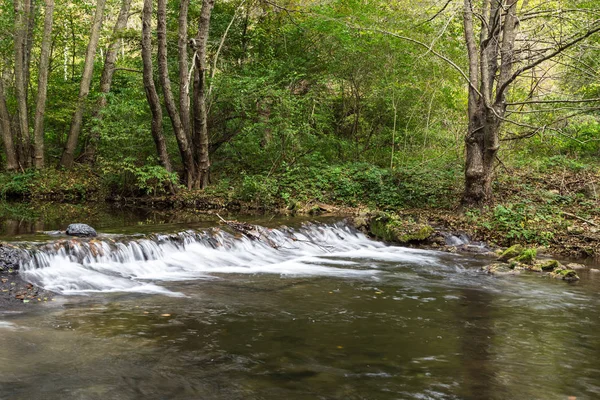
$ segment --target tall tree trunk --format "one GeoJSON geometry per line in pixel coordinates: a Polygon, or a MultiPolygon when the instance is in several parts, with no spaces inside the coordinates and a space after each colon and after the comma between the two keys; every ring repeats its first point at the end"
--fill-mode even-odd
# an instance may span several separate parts
{"type": "Polygon", "coordinates": [[[36,169],[42,169],[44,166],[44,116],[46,104],[49,66],[52,37],[53,14],[54,8],[54,0],[45,0],[45,12],[43,36],[42,40],[39,69],[38,90],[36,104],[36,110],[34,122],[34,165],[36,169]]]}
{"type": "Polygon", "coordinates": [[[14,45],[15,59],[14,63],[15,81],[15,92],[17,103],[17,114],[18,120],[17,143],[16,147],[19,161],[22,167],[29,167],[29,162],[28,152],[29,148],[29,129],[27,99],[27,87],[28,83],[26,79],[28,75],[26,71],[27,60],[25,55],[28,41],[30,4],[29,0],[14,0],[15,18],[15,38],[14,45]]]}
{"type": "Polygon", "coordinates": [[[162,112],[158,94],[155,87],[153,75],[152,48],[151,40],[152,30],[151,22],[152,18],[152,0],[144,0],[142,16],[142,50],[143,72],[143,79],[146,95],[150,108],[152,114],[151,131],[156,146],[159,159],[161,164],[170,173],[172,169],[167,149],[162,127],[162,112]]]}
{"type": "Polygon", "coordinates": [[[189,190],[192,188],[194,173],[194,161],[188,138],[189,133],[185,131],[172,93],[170,80],[168,71],[167,50],[167,35],[166,12],[166,0],[158,0],[157,21],[158,49],[158,62],[159,76],[163,91],[166,108],[169,115],[176,138],[183,163],[185,180],[189,190]]]}
{"type": "MultiPolygon", "coordinates": [[[[95,118],[100,119],[102,116],[102,110],[107,106],[107,96],[110,91],[113,77],[116,67],[116,60],[118,55],[119,45],[119,34],[126,28],[131,6],[131,0],[122,0],[119,14],[113,30],[113,36],[105,57],[103,69],[100,80],[100,96],[93,114],[95,118]]],[[[95,163],[97,150],[100,139],[99,134],[94,131],[90,133],[90,140],[84,156],[86,162],[95,163]]]]}
{"type": "Polygon", "coordinates": [[[75,111],[72,120],[70,129],[62,156],[60,165],[67,168],[72,168],[74,160],[74,154],[77,146],[79,135],[81,131],[83,115],[86,100],[88,96],[93,75],[94,62],[100,34],[106,0],[97,0],[95,13],[89,41],[87,48],[83,73],[80,85],[80,89],[75,111]]]}
{"type": "Polygon", "coordinates": [[[198,33],[195,45],[196,55],[194,60],[196,70],[194,82],[194,134],[195,160],[197,164],[197,174],[195,187],[203,189],[208,186],[210,165],[209,156],[209,144],[207,122],[207,117],[206,94],[207,90],[206,79],[206,70],[207,46],[211,15],[214,4],[214,0],[203,0],[202,5],[198,33]]]}
{"type": "Polygon", "coordinates": [[[513,74],[514,64],[514,45],[517,35],[519,22],[516,13],[517,0],[482,0],[481,11],[477,14],[472,0],[464,0],[463,17],[464,31],[469,63],[468,129],[465,141],[466,150],[465,169],[465,187],[462,200],[462,204],[479,206],[493,202],[493,192],[492,187],[495,165],[500,144],[500,130],[506,111],[506,89],[513,74]],[[477,21],[480,29],[479,40],[475,39],[474,15],[478,15],[477,21]]]}
{"type": "Polygon", "coordinates": [[[5,150],[7,163],[5,168],[9,171],[15,171],[19,168],[16,150],[14,145],[10,121],[10,116],[6,104],[2,79],[0,78],[0,130],[5,150]]]}
{"type": "Polygon", "coordinates": [[[181,121],[184,131],[191,135],[190,98],[189,99],[190,85],[188,71],[189,67],[188,62],[188,16],[189,0],[181,0],[180,3],[178,26],[178,41],[179,81],[180,88],[179,95],[179,109],[181,121]]]}

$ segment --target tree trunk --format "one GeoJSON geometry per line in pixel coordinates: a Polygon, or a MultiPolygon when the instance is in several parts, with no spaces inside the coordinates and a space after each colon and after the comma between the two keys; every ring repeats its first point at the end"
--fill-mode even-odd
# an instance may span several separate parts
{"type": "Polygon", "coordinates": [[[166,0],[158,0],[157,21],[158,49],[158,61],[159,75],[162,86],[166,108],[170,118],[177,141],[183,163],[185,180],[188,189],[191,189],[194,181],[194,161],[188,138],[189,133],[185,131],[171,89],[171,84],[168,71],[167,46],[166,0]]]}
{"type": "Polygon", "coordinates": [[[29,0],[14,0],[15,18],[15,36],[14,45],[15,59],[14,63],[15,81],[15,92],[17,103],[17,114],[18,120],[17,143],[16,148],[19,161],[22,167],[29,167],[29,159],[28,155],[29,145],[28,141],[29,135],[28,110],[27,103],[27,83],[26,78],[28,75],[26,71],[27,60],[25,55],[28,42],[29,23],[30,5],[29,0]]]}
{"type": "Polygon", "coordinates": [[[199,24],[198,34],[195,45],[196,49],[196,56],[194,60],[196,69],[194,84],[194,134],[195,160],[197,164],[197,178],[195,183],[195,187],[203,189],[209,184],[209,170],[210,166],[209,155],[209,145],[207,123],[206,88],[206,69],[207,46],[211,14],[214,4],[214,0],[203,0],[199,24]]]}
{"type": "Polygon", "coordinates": [[[494,167],[498,150],[499,131],[500,125],[496,117],[491,113],[487,112],[484,106],[480,104],[470,117],[468,132],[466,139],[465,190],[463,197],[463,204],[476,206],[491,203],[493,200],[493,193],[492,186],[494,174],[494,167]]]}
{"type": "Polygon", "coordinates": [[[36,110],[34,122],[34,165],[36,169],[42,169],[44,166],[44,116],[46,104],[50,53],[52,38],[51,34],[52,30],[54,5],[54,0],[45,0],[45,12],[43,36],[42,40],[39,69],[38,89],[36,105],[36,110]]]}
{"type": "MultiPolygon", "coordinates": [[[[131,7],[131,0],[122,0],[120,11],[113,30],[113,36],[105,57],[103,69],[100,80],[100,96],[97,103],[96,108],[93,114],[95,119],[101,119],[103,110],[107,104],[107,96],[110,91],[113,77],[116,67],[116,63],[119,47],[118,35],[126,28],[129,16],[129,12],[131,7]]],[[[89,143],[85,152],[84,158],[86,162],[94,163],[96,159],[96,155],[100,137],[96,131],[91,131],[89,143]]]]}
{"type": "Polygon", "coordinates": [[[514,56],[514,45],[518,30],[519,21],[516,14],[516,7],[518,0],[506,0],[501,2],[486,0],[481,1],[481,10],[477,13],[472,0],[464,0],[463,13],[463,21],[469,64],[468,119],[469,119],[468,130],[465,140],[466,151],[465,168],[465,186],[462,203],[469,206],[480,206],[491,203],[493,199],[492,185],[495,165],[500,144],[500,130],[506,111],[506,89],[513,74],[514,56]],[[479,31],[479,40],[475,39],[474,15],[478,15],[479,31]]]}
{"type": "Polygon", "coordinates": [[[93,75],[94,61],[102,25],[103,16],[106,0],[97,0],[95,13],[89,41],[87,48],[83,73],[80,85],[80,89],[75,111],[72,120],[70,129],[62,156],[60,165],[67,168],[72,168],[74,160],[74,155],[77,145],[79,135],[81,131],[83,115],[86,100],[88,96],[93,75]]]}
{"type": "Polygon", "coordinates": [[[151,37],[152,33],[151,18],[152,20],[152,0],[144,0],[142,16],[142,50],[143,72],[143,79],[146,95],[150,108],[152,114],[151,131],[156,146],[159,159],[162,166],[168,171],[172,171],[162,127],[162,112],[159,99],[154,82],[153,74],[152,51],[151,37]]]}
{"type": "Polygon", "coordinates": [[[7,171],[16,171],[19,167],[16,150],[14,145],[11,126],[10,123],[10,116],[6,104],[3,85],[1,77],[0,78],[0,129],[5,150],[7,163],[6,168],[7,171]]]}
{"type": "Polygon", "coordinates": [[[188,71],[189,67],[188,62],[188,56],[187,52],[188,46],[188,16],[189,0],[181,0],[180,3],[178,26],[178,42],[179,80],[180,89],[179,94],[179,108],[181,123],[185,132],[191,135],[190,98],[189,99],[190,85],[188,71]]]}

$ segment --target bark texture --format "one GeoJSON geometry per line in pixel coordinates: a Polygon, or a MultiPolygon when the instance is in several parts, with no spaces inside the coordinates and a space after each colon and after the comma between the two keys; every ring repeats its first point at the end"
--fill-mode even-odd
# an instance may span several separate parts
{"type": "Polygon", "coordinates": [[[77,145],[79,136],[81,131],[85,102],[88,96],[93,75],[94,61],[97,49],[103,18],[104,11],[106,0],[97,0],[95,13],[89,41],[87,48],[83,73],[80,85],[80,89],[75,111],[72,120],[71,125],[61,160],[60,165],[67,168],[72,168],[74,161],[74,155],[77,145]]]}
{"type": "Polygon", "coordinates": [[[54,7],[54,0],[45,0],[45,13],[43,34],[41,48],[40,60],[38,76],[38,88],[36,104],[36,110],[34,122],[34,167],[37,169],[42,169],[45,163],[44,158],[44,117],[46,104],[50,55],[52,36],[52,31],[54,7]]]}
{"type": "Polygon", "coordinates": [[[6,104],[3,83],[0,77],[0,131],[1,133],[7,161],[6,166],[6,171],[16,171],[19,167],[16,150],[14,145],[9,113],[6,104]]]}

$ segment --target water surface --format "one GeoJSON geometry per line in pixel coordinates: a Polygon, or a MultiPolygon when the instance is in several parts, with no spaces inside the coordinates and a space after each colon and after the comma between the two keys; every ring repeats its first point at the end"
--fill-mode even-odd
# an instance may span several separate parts
{"type": "MultiPolygon", "coordinates": [[[[599,275],[584,270],[580,283],[570,284],[537,276],[494,278],[477,271],[488,259],[390,246],[370,240],[339,222],[300,226],[297,222],[271,220],[270,226],[290,225],[294,228],[266,231],[270,241],[260,242],[195,225],[168,227],[169,238],[150,235],[130,236],[131,231],[118,233],[117,227],[97,242],[106,244],[105,254],[94,253],[85,241],[74,247],[56,246],[25,268],[25,278],[66,294],[51,303],[28,308],[26,313],[0,313],[0,399],[537,399],[600,398],[599,275]]],[[[161,232],[161,225],[150,225],[150,231],[161,232]]]]}

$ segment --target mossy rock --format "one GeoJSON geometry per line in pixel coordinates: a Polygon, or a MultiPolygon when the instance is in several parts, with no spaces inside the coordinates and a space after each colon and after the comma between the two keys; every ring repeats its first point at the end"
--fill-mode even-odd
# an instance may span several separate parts
{"type": "Polygon", "coordinates": [[[547,260],[540,263],[538,263],[538,265],[541,269],[543,271],[547,272],[552,271],[558,268],[560,268],[563,266],[556,260],[547,260]]]}
{"type": "Polygon", "coordinates": [[[515,261],[525,264],[529,265],[533,265],[536,259],[537,253],[536,249],[524,249],[519,255],[515,257],[515,261]]]}
{"type": "Polygon", "coordinates": [[[515,267],[509,264],[505,263],[495,263],[482,267],[482,270],[490,274],[498,276],[507,275],[516,275],[520,273],[515,267]]]}
{"type": "Polygon", "coordinates": [[[509,265],[512,265],[514,270],[525,271],[538,272],[542,272],[541,268],[538,265],[534,264],[527,264],[515,261],[516,260],[512,259],[509,265]]]}
{"type": "Polygon", "coordinates": [[[550,273],[550,276],[556,279],[560,279],[571,282],[573,281],[577,281],[580,279],[577,274],[574,270],[567,269],[563,267],[556,268],[556,269],[550,273]]]}
{"type": "Polygon", "coordinates": [[[369,224],[369,232],[376,237],[386,241],[404,244],[409,243],[422,242],[427,240],[433,235],[435,231],[431,226],[408,220],[402,220],[397,216],[381,212],[376,214],[371,220],[369,224]]]}
{"type": "Polygon", "coordinates": [[[521,245],[517,244],[512,246],[501,252],[498,258],[498,261],[508,262],[511,259],[517,257],[522,253],[524,249],[521,245]]]}

